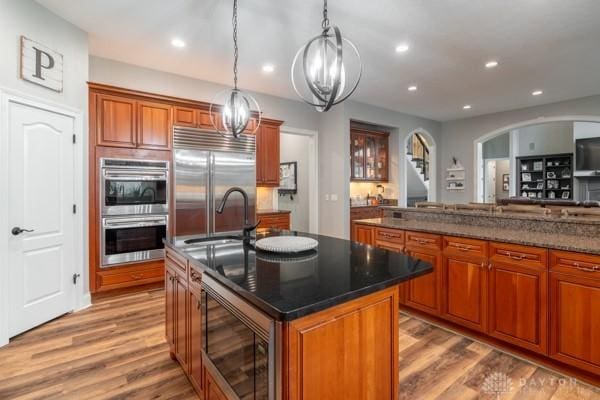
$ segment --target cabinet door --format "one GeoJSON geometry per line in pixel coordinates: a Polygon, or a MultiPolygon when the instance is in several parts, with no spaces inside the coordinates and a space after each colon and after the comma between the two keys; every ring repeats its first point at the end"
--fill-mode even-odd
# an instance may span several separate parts
{"type": "Polygon", "coordinates": [[[377,138],[372,136],[365,136],[365,180],[376,180],[377,178],[376,174],[377,146],[377,138]]]}
{"type": "Polygon", "coordinates": [[[175,353],[175,321],[174,317],[175,313],[175,279],[176,275],[168,266],[165,270],[165,296],[166,314],[165,318],[166,334],[166,340],[169,345],[171,352],[175,353]]]}
{"type": "Polygon", "coordinates": [[[280,130],[278,126],[263,124],[257,132],[256,145],[256,159],[257,185],[262,186],[279,186],[280,145],[280,130]]]}
{"type": "MultiPolygon", "coordinates": [[[[213,130],[215,129],[211,120],[209,110],[198,110],[197,113],[197,127],[213,130]]],[[[220,125],[220,116],[216,114],[215,115],[215,122],[220,125]]]]}
{"type": "Polygon", "coordinates": [[[205,373],[204,396],[205,394],[204,400],[228,400],[227,396],[223,392],[216,383],[216,382],[208,370],[204,369],[205,373]]]}
{"type": "Polygon", "coordinates": [[[175,313],[174,317],[175,325],[175,353],[177,358],[186,372],[188,368],[187,327],[186,322],[188,312],[187,285],[183,278],[176,276],[175,279],[175,313]]]}
{"type": "Polygon", "coordinates": [[[189,303],[189,324],[188,328],[189,336],[189,376],[193,386],[198,392],[202,392],[203,385],[202,378],[203,371],[202,366],[202,347],[201,335],[202,313],[199,293],[190,290],[188,295],[189,303]]]}
{"type": "Polygon", "coordinates": [[[551,324],[551,341],[550,356],[560,361],[591,372],[600,375],[600,268],[594,272],[585,272],[570,274],[551,271],[550,276],[550,288],[551,308],[550,312],[551,324]]]}
{"type": "Polygon", "coordinates": [[[197,123],[197,110],[193,108],[177,106],[173,107],[173,121],[174,125],[189,127],[196,127],[197,123]]]}
{"type": "Polygon", "coordinates": [[[137,123],[136,114],[136,102],[130,99],[111,95],[98,94],[96,98],[96,127],[97,144],[102,146],[125,147],[132,148],[136,146],[136,127],[137,123]]]}
{"type": "Polygon", "coordinates": [[[163,150],[167,150],[171,148],[171,135],[172,121],[171,117],[172,113],[170,105],[160,103],[144,102],[138,102],[138,116],[139,120],[138,127],[137,146],[140,148],[163,150]]]}
{"type": "Polygon", "coordinates": [[[486,328],[487,304],[487,265],[484,261],[452,256],[443,256],[442,268],[443,317],[466,327],[480,331],[485,332],[486,328]]]}
{"type": "Polygon", "coordinates": [[[422,260],[433,265],[434,270],[430,273],[410,280],[406,286],[406,305],[431,314],[439,315],[441,311],[441,293],[440,270],[441,257],[440,253],[433,252],[416,248],[407,248],[407,254],[414,258],[422,260]]]}
{"type": "Polygon", "coordinates": [[[374,243],[374,228],[370,226],[358,224],[354,224],[354,241],[364,244],[373,245],[374,243]]]}
{"type": "Polygon", "coordinates": [[[548,306],[547,291],[547,271],[545,267],[536,268],[519,266],[515,264],[492,262],[490,265],[489,282],[489,322],[488,333],[497,338],[542,354],[547,354],[548,333],[547,328],[547,310],[548,306]]]}
{"type": "Polygon", "coordinates": [[[378,138],[376,142],[376,155],[377,157],[375,170],[376,172],[376,180],[381,181],[388,181],[388,172],[389,168],[388,157],[388,136],[378,138]]]}
{"type": "Polygon", "coordinates": [[[358,180],[365,180],[365,136],[358,134],[351,134],[351,179],[358,180]]]}

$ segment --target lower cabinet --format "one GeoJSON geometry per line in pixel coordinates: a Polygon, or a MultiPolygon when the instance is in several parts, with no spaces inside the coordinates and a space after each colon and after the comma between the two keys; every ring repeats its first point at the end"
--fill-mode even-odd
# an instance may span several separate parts
{"type": "Polygon", "coordinates": [[[165,310],[166,318],[165,322],[166,332],[166,339],[173,357],[175,356],[175,306],[176,294],[175,296],[176,286],[175,277],[176,275],[167,263],[167,267],[165,269],[165,304],[166,308],[165,310]]]}
{"type": "Polygon", "coordinates": [[[374,245],[374,241],[375,229],[373,226],[358,224],[353,224],[352,230],[353,232],[353,240],[357,242],[370,245],[374,245]]]}
{"type": "Polygon", "coordinates": [[[441,237],[436,235],[423,234],[412,232],[406,232],[406,254],[414,258],[430,263],[434,268],[433,272],[411,280],[407,282],[405,290],[405,304],[421,311],[435,315],[439,315],[442,311],[441,304],[441,273],[440,273],[442,258],[440,243],[441,243],[441,237]]]}
{"type": "Polygon", "coordinates": [[[204,382],[205,386],[204,391],[204,400],[228,400],[227,396],[223,392],[216,383],[214,379],[208,370],[204,369],[204,382]]]}
{"type": "Polygon", "coordinates": [[[559,361],[600,375],[600,257],[595,257],[558,251],[551,254],[550,291],[551,305],[550,309],[551,331],[551,337],[550,356],[559,361]]]}
{"type": "Polygon", "coordinates": [[[203,376],[202,353],[201,327],[202,321],[202,313],[200,292],[190,290],[188,293],[189,324],[188,328],[189,336],[189,379],[197,392],[203,392],[203,376]]]}
{"type": "Polygon", "coordinates": [[[188,353],[187,340],[188,336],[187,327],[188,301],[187,296],[187,284],[183,278],[177,275],[175,277],[175,301],[174,299],[175,311],[174,315],[175,321],[175,355],[181,364],[183,369],[187,371],[189,367],[188,362],[189,357],[188,353]]]}
{"type": "Polygon", "coordinates": [[[288,392],[287,400],[316,399],[337,399],[352,400],[375,399],[391,399],[397,396],[398,380],[398,299],[397,290],[393,287],[362,298],[290,322],[287,330],[288,350],[287,354],[288,392]]]}

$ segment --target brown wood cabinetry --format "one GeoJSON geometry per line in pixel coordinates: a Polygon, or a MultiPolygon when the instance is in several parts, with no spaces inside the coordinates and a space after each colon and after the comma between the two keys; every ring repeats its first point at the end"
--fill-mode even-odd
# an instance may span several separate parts
{"type": "Polygon", "coordinates": [[[360,400],[369,398],[376,399],[389,399],[397,397],[398,375],[397,339],[398,335],[398,296],[397,291],[394,287],[291,322],[287,330],[288,350],[288,400],[313,399],[333,399],[360,400]]]}
{"type": "Polygon", "coordinates": [[[291,213],[288,211],[272,211],[274,212],[262,213],[262,212],[257,214],[257,219],[260,220],[260,224],[258,226],[259,229],[276,229],[289,230],[291,223],[290,219],[291,213]]]}
{"type": "Polygon", "coordinates": [[[91,109],[90,124],[94,122],[94,115],[96,126],[96,144],[104,146],[127,147],[135,147],[137,138],[136,100],[114,95],[104,94],[98,94],[96,98],[96,110],[91,109]]]}
{"type": "Polygon", "coordinates": [[[443,237],[444,251],[441,271],[442,279],[442,317],[479,331],[485,332],[487,323],[487,273],[488,269],[487,256],[487,241],[450,237],[443,237]]]}
{"type": "Polygon", "coordinates": [[[363,244],[374,245],[374,235],[375,229],[373,226],[358,224],[353,224],[352,230],[353,232],[353,240],[363,244]]]}
{"type": "Polygon", "coordinates": [[[201,327],[202,321],[202,315],[200,291],[191,289],[191,281],[188,293],[189,324],[188,326],[189,348],[189,379],[197,392],[202,392],[203,388],[203,375],[202,352],[201,327]]]}
{"type": "MultiPolygon", "coordinates": [[[[497,338],[542,354],[547,354],[548,332],[547,326],[548,316],[548,296],[547,292],[548,278],[547,267],[545,263],[538,265],[525,265],[519,260],[507,260],[505,256],[499,255],[497,249],[503,249],[514,252],[518,249],[510,245],[507,249],[506,244],[492,243],[491,247],[495,255],[491,256],[489,262],[489,322],[488,333],[497,338]]],[[[530,253],[532,249],[520,246],[520,252],[530,253]]]]}
{"type": "Polygon", "coordinates": [[[600,373],[600,257],[559,251],[551,251],[550,256],[551,271],[550,276],[550,294],[551,304],[550,309],[551,333],[550,356],[555,359],[568,364],[596,374],[600,373]]]}
{"type": "Polygon", "coordinates": [[[167,104],[144,101],[139,101],[137,105],[138,122],[137,147],[142,148],[158,150],[167,150],[171,148],[172,111],[172,107],[167,104]]]}
{"type": "Polygon", "coordinates": [[[220,389],[215,380],[207,369],[204,369],[204,400],[229,400],[222,390],[220,389]]]}
{"type": "Polygon", "coordinates": [[[406,305],[433,315],[439,315],[441,312],[441,274],[440,272],[442,259],[441,248],[441,236],[424,233],[407,231],[405,240],[406,253],[412,257],[430,263],[434,269],[432,273],[413,279],[406,284],[406,305]]]}
{"type": "Polygon", "coordinates": [[[359,129],[351,129],[351,145],[350,149],[351,169],[351,181],[364,181],[387,182],[389,173],[389,153],[388,149],[389,145],[389,133],[372,131],[359,129]]]}
{"type": "Polygon", "coordinates": [[[193,127],[197,127],[198,114],[197,116],[198,110],[190,107],[179,106],[175,106],[173,110],[173,124],[178,126],[193,127]]]}
{"type": "MultiPolygon", "coordinates": [[[[350,223],[353,228],[353,221],[358,220],[366,219],[379,218],[383,217],[383,210],[377,206],[359,206],[355,207],[350,207],[350,223]]],[[[354,235],[354,229],[351,229],[351,240],[357,241],[354,235]]]]}
{"type": "Polygon", "coordinates": [[[175,293],[176,289],[176,284],[175,280],[176,274],[168,264],[165,270],[165,315],[166,339],[170,349],[171,357],[175,359],[175,328],[175,301],[176,297],[175,293]]]}
{"type": "Polygon", "coordinates": [[[256,178],[257,186],[275,187],[279,186],[280,145],[280,127],[279,123],[273,123],[268,120],[263,120],[259,128],[256,133],[256,178]]]}
{"type": "Polygon", "coordinates": [[[178,259],[181,258],[175,253],[168,251],[165,260],[165,275],[168,280],[165,284],[167,297],[166,302],[167,306],[166,315],[167,321],[166,326],[173,326],[167,329],[167,340],[172,343],[171,351],[187,372],[189,367],[188,362],[189,358],[188,347],[188,315],[189,309],[188,304],[187,261],[178,259]]]}

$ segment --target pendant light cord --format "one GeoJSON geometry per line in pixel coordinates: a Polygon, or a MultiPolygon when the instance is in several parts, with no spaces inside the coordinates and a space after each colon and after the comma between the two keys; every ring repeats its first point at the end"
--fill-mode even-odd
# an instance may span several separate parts
{"type": "Polygon", "coordinates": [[[328,12],[327,0],[324,0],[323,14],[322,27],[324,29],[325,29],[330,26],[329,25],[328,12]]]}
{"type": "Polygon", "coordinates": [[[232,19],[233,31],[234,53],[234,63],[233,67],[234,79],[234,89],[238,90],[237,89],[238,71],[238,51],[237,30],[238,32],[237,25],[238,25],[237,18],[237,0],[234,0],[233,9],[233,15],[232,19]]]}

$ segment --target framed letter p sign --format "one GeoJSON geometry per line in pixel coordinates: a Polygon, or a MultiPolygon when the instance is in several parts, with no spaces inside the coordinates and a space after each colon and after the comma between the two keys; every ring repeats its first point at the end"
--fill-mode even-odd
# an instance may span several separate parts
{"type": "Polygon", "coordinates": [[[21,78],[56,91],[61,93],[63,89],[63,56],[59,53],[21,35],[21,78]]]}

